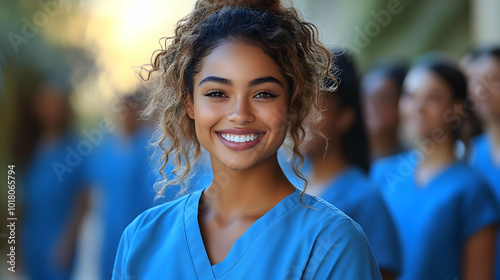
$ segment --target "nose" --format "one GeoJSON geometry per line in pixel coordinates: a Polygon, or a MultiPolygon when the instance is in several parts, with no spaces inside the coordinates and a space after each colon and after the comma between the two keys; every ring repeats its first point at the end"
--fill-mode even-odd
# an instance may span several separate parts
{"type": "Polygon", "coordinates": [[[426,102],[425,102],[421,100],[415,100],[414,103],[415,101],[414,105],[416,109],[416,111],[420,113],[424,112],[427,106],[426,102]]]}
{"type": "Polygon", "coordinates": [[[253,122],[255,120],[255,116],[252,110],[250,102],[245,98],[236,98],[234,102],[230,105],[231,107],[230,113],[227,115],[227,119],[231,122],[237,125],[241,125],[253,122]]]}

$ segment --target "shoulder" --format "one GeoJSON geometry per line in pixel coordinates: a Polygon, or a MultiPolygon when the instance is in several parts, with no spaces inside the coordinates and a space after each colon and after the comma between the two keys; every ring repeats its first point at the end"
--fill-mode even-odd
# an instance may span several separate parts
{"type": "MultiPolygon", "coordinates": [[[[350,216],[353,215],[352,210],[357,209],[358,211],[361,209],[367,209],[367,210],[382,201],[382,196],[380,188],[372,182],[372,181],[363,170],[354,166],[348,168],[337,180],[337,185],[345,190],[343,198],[343,201],[338,201],[340,208],[344,210],[343,206],[348,208],[346,210],[348,215],[356,220],[356,217],[350,216]]],[[[328,192],[324,195],[327,196],[328,192]]],[[[326,196],[327,200],[330,201],[326,196]]]]}
{"type": "Polygon", "coordinates": [[[323,200],[314,196],[304,195],[303,199],[305,203],[315,209],[311,209],[301,206],[307,209],[300,209],[306,214],[307,223],[300,229],[304,234],[299,235],[308,237],[301,240],[304,243],[312,244],[310,256],[307,267],[304,273],[304,279],[379,279],[379,274],[377,265],[365,234],[359,225],[349,217],[335,207],[323,200]]]}
{"type": "Polygon", "coordinates": [[[480,161],[486,157],[488,157],[489,153],[488,149],[488,138],[486,133],[485,133],[478,135],[471,139],[470,149],[470,153],[468,161],[472,164],[474,165],[478,165],[479,161],[480,161]]]}
{"type": "Polygon", "coordinates": [[[448,177],[453,180],[460,183],[463,189],[467,190],[471,189],[476,188],[486,187],[487,185],[486,181],[471,167],[465,163],[461,162],[457,162],[453,168],[452,172],[448,173],[448,177]]]}
{"type": "Polygon", "coordinates": [[[477,146],[485,144],[487,141],[487,137],[486,133],[483,133],[476,136],[471,139],[471,143],[473,146],[477,146]]]}
{"type": "Polygon", "coordinates": [[[384,158],[378,160],[373,163],[370,169],[370,178],[379,186],[384,186],[388,184],[392,181],[394,177],[400,178],[401,177],[409,177],[413,172],[417,164],[421,157],[418,151],[406,151],[395,155],[384,158]]]}
{"type": "Polygon", "coordinates": [[[133,235],[137,232],[141,232],[144,233],[154,229],[160,227],[164,224],[169,224],[171,225],[182,222],[184,212],[188,200],[197,195],[197,193],[203,191],[201,190],[185,195],[176,199],[151,208],[147,209],[136,217],[125,230],[124,234],[133,235]]]}
{"type": "MultiPolygon", "coordinates": [[[[465,163],[459,162],[454,165],[450,171],[446,173],[446,176],[441,180],[451,182],[447,189],[453,197],[465,207],[466,212],[467,208],[474,204],[490,204],[495,201],[495,197],[492,188],[482,176],[477,173],[478,172],[465,163]]],[[[484,208],[483,206],[478,208],[484,208]]]]}
{"type": "Polygon", "coordinates": [[[297,210],[294,216],[296,221],[304,225],[304,229],[306,230],[311,227],[321,233],[321,235],[329,235],[334,234],[337,236],[357,238],[355,237],[361,237],[365,238],[363,232],[358,224],[343,212],[336,207],[321,198],[313,196],[305,193],[302,197],[303,206],[300,202],[297,206],[297,210]]]}
{"type": "Polygon", "coordinates": [[[409,152],[405,151],[394,155],[378,159],[374,161],[370,169],[370,174],[375,175],[379,174],[380,173],[387,168],[392,168],[396,167],[398,163],[405,159],[409,156],[409,152]]]}

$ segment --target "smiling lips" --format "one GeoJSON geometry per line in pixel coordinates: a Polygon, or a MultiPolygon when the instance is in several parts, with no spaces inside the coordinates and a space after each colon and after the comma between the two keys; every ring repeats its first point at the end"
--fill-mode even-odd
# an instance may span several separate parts
{"type": "Polygon", "coordinates": [[[222,131],[216,131],[217,135],[223,144],[230,149],[235,150],[244,150],[249,149],[253,147],[259,143],[265,133],[261,131],[253,131],[231,130],[226,130],[222,131]]]}
{"type": "Polygon", "coordinates": [[[239,143],[250,142],[248,141],[253,141],[260,136],[260,133],[252,134],[241,135],[227,134],[221,133],[222,138],[223,138],[228,141],[239,143]]]}

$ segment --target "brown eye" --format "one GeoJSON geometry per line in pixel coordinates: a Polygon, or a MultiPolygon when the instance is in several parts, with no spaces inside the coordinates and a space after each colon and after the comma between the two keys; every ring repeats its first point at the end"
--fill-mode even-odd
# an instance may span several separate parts
{"type": "Polygon", "coordinates": [[[254,97],[254,98],[263,99],[268,99],[277,97],[277,95],[272,94],[268,92],[262,91],[263,92],[258,92],[254,97]]]}
{"type": "Polygon", "coordinates": [[[213,90],[211,91],[210,91],[204,94],[204,96],[215,98],[223,98],[228,97],[221,91],[217,90],[213,90]]]}

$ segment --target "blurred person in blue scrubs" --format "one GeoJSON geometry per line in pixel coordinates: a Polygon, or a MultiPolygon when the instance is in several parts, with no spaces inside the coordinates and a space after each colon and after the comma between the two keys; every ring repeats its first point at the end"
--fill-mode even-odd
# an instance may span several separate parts
{"type": "Polygon", "coordinates": [[[496,228],[500,222],[500,208],[489,185],[471,167],[455,158],[454,145],[458,138],[461,118],[465,113],[464,101],[466,97],[467,87],[465,77],[455,64],[440,56],[427,56],[414,66],[405,78],[403,94],[400,101],[400,109],[403,126],[409,138],[414,140],[416,149],[377,161],[371,171],[372,176],[381,188],[385,199],[392,214],[401,239],[403,258],[401,279],[492,279],[494,271],[496,228]]]}
{"type": "Polygon", "coordinates": [[[19,192],[23,194],[23,216],[21,220],[21,226],[20,245],[24,270],[29,279],[69,279],[71,275],[78,233],[84,216],[88,208],[89,200],[88,192],[82,176],[82,153],[87,151],[88,146],[84,147],[81,140],[72,127],[73,115],[69,100],[70,88],[58,78],[50,77],[44,81],[35,94],[33,102],[34,114],[40,133],[35,151],[31,157],[24,176],[24,184],[20,188],[19,192]]]}
{"type": "Polygon", "coordinates": [[[389,156],[403,151],[398,135],[399,121],[399,110],[398,106],[400,97],[402,92],[402,86],[404,78],[407,72],[407,67],[401,63],[391,62],[387,61],[378,63],[369,70],[362,79],[360,88],[361,94],[361,101],[363,108],[363,117],[366,125],[370,150],[370,161],[389,156]]]}
{"type": "MultiPolygon", "coordinates": [[[[469,96],[473,102],[471,106],[481,122],[484,132],[471,140],[469,158],[469,162],[473,168],[477,170],[490,184],[495,194],[496,199],[500,204],[500,46],[494,47],[486,47],[477,51],[469,64],[469,96]]],[[[496,268],[495,279],[500,279],[500,230],[497,239],[497,245],[496,268]]]]}
{"type": "Polygon", "coordinates": [[[147,148],[153,132],[152,124],[147,121],[140,119],[140,112],[143,108],[143,97],[139,90],[136,94],[123,96],[119,101],[116,108],[117,114],[114,124],[109,120],[109,131],[101,131],[93,130],[95,140],[97,144],[94,150],[86,162],[86,176],[96,192],[96,198],[95,207],[97,207],[98,219],[103,230],[100,242],[99,271],[100,279],[110,279],[111,277],[114,260],[120,237],[125,228],[138,214],[154,205],[155,194],[153,187],[157,177],[152,172],[151,160],[152,152],[147,148]]]}
{"type": "Polygon", "coordinates": [[[332,93],[325,92],[322,97],[322,102],[324,107],[322,112],[323,118],[316,128],[323,136],[310,130],[311,138],[305,145],[304,152],[310,165],[306,172],[311,181],[307,189],[308,193],[318,196],[337,207],[355,221],[360,224],[367,237],[380,269],[383,279],[394,279],[400,271],[400,256],[398,238],[391,216],[383,199],[379,188],[372,183],[367,177],[369,151],[360,101],[358,72],[353,57],[343,50],[339,53],[333,53],[337,68],[339,84],[336,91],[332,93]]]}

